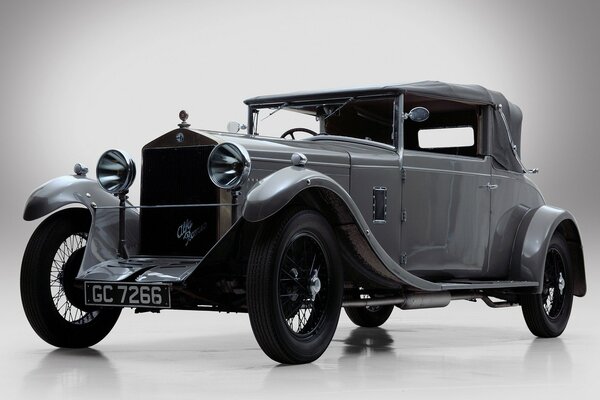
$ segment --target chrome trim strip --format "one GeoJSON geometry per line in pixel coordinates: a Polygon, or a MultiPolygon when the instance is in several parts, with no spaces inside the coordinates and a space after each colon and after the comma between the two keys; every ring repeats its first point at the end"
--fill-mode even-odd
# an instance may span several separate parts
{"type": "Polygon", "coordinates": [[[93,208],[98,209],[118,209],[122,208],[127,209],[139,209],[146,208],[144,209],[157,208],[182,208],[205,207],[218,207],[233,206],[236,204],[230,203],[213,203],[211,204],[194,204],[172,205],[140,205],[136,206],[134,205],[130,205],[122,207],[118,206],[92,206],[93,208]]]}
{"type": "Polygon", "coordinates": [[[333,135],[323,134],[324,135],[314,136],[303,140],[312,142],[323,141],[334,141],[366,145],[379,148],[386,150],[392,151],[396,152],[396,147],[383,143],[375,141],[344,136],[333,135]]]}
{"type": "Polygon", "coordinates": [[[450,170],[430,168],[416,167],[404,166],[405,170],[410,171],[410,170],[414,171],[429,172],[434,172],[450,174],[455,174],[477,176],[489,177],[491,175],[490,174],[475,172],[466,171],[450,170]]]}
{"type": "MultiPolygon", "coordinates": [[[[289,165],[292,165],[290,159],[277,159],[262,157],[252,157],[252,161],[255,162],[278,163],[289,165]]],[[[340,167],[345,169],[349,168],[349,164],[337,163],[327,162],[323,162],[308,160],[306,165],[319,166],[340,167]]]]}

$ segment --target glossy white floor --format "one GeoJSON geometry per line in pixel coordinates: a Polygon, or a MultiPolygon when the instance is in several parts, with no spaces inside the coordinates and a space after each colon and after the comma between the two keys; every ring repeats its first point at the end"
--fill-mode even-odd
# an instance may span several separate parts
{"type": "Polygon", "coordinates": [[[519,308],[492,310],[481,303],[455,302],[445,309],[407,311],[395,310],[390,320],[380,329],[355,328],[343,313],[335,338],[327,351],[316,363],[299,366],[281,366],[274,363],[263,354],[254,340],[246,315],[166,311],[159,315],[135,315],[130,311],[125,312],[110,336],[91,350],[56,350],[39,340],[27,324],[17,301],[12,298],[12,311],[5,311],[2,331],[0,380],[4,399],[22,398],[35,399],[127,398],[143,399],[188,398],[324,398],[328,397],[365,398],[384,395],[426,398],[526,398],[563,398],[577,392],[580,398],[593,398],[600,387],[598,376],[598,360],[600,356],[596,300],[594,295],[576,300],[570,326],[561,338],[549,340],[534,339],[525,327],[519,308]]]}

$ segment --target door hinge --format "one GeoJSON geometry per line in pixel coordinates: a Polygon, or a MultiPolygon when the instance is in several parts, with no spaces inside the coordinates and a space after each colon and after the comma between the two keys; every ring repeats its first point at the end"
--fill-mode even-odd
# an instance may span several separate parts
{"type": "Polygon", "coordinates": [[[401,214],[401,222],[406,222],[407,220],[407,211],[406,209],[402,209],[401,214]]]}
{"type": "Polygon", "coordinates": [[[406,180],[406,170],[403,168],[401,168],[401,180],[404,181],[406,180]]]}
{"type": "Polygon", "coordinates": [[[407,256],[406,252],[402,252],[400,258],[400,265],[402,266],[406,266],[407,264],[407,256]]]}

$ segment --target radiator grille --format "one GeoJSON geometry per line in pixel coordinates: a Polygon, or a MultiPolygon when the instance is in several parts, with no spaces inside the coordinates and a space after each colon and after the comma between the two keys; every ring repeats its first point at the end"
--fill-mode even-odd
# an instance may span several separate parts
{"type": "MultiPolygon", "coordinates": [[[[143,151],[143,158],[141,188],[141,205],[149,205],[215,204],[219,202],[219,191],[209,179],[207,169],[207,159],[214,146],[195,146],[193,147],[163,148],[148,148],[143,151]]],[[[140,214],[140,229],[141,253],[149,255],[203,256],[217,241],[219,207],[172,207],[154,209],[142,208],[140,214]]]]}

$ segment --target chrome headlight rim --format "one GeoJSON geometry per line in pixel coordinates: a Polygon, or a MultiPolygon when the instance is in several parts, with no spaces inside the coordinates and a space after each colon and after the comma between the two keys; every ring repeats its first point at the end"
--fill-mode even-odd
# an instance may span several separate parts
{"type": "Polygon", "coordinates": [[[225,142],[216,146],[211,152],[207,160],[208,173],[210,180],[218,187],[222,189],[229,190],[237,189],[247,181],[251,170],[251,161],[248,151],[241,145],[231,142],[225,142]],[[237,166],[242,169],[237,173],[235,177],[227,181],[220,179],[215,170],[215,164],[219,156],[222,161],[225,157],[223,156],[232,157],[241,165],[237,166]]]}
{"type": "Polygon", "coordinates": [[[126,192],[132,185],[136,176],[136,167],[133,158],[125,151],[117,149],[109,149],[102,154],[99,159],[96,168],[96,175],[98,183],[103,189],[109,193],[116,195],[126,192]],[[106,167],[110,165],[120,166],[121,170],[111,170],[106,167]],[[118,172],[111,175],[118,178],[118,180],[108,178],[110,172],[118,172]]]}

